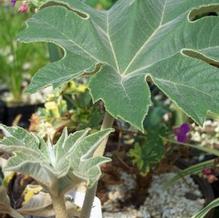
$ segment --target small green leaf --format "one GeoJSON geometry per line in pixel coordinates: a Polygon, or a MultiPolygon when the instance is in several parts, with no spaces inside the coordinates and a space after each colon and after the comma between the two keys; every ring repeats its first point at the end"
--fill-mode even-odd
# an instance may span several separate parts
{"type": "Polygon", "coordinates": [[[96,157],[94,158],[93,158],[82,160],[77,170],[73,173],[76,173],[74,174],[82,178],[89,178],[88,182],[88,186],[91,187],[95,184],[96,181],[98,181],[101,175],[101,173],[100,166],[105,163],[110,162],[111,160],[110,158],[102,157],[96,157]]]}
{"type": "Polygon", "coordinates": [[[95,185],[96,180],[97,182],[101,174],[100,167],[103,164],[110,161],[110,159],[105,157],[93,157],[93,154],[95,150],[99,147],[101,143],[113,130],[114,129],[105,129],[92,134],[87,136],[81,141],[79,143],[75,143],[75,145],[72,149],[70,153],[71,155],[70,159],[71,163],[70,163],[74,173],[74,174],[80,178],[87,180],[89,186],[95,185]]]}
{"type": "Polygon", "coordinates": [[[137,137],[136,141],[137,141],[132,149],[129,150],[128,154],[132,161],[137,167],[139,169],[140,173],[144,175],[148,173],[151,168],[155,165],[160,162],[164,155],[165,150],[164,145],[164,143],[161,137],[167,136],[168,132],[166,126],[160,125],[161,126],[156,126],[156,128],[151,128],[145,129],[146,134],[144,135],[146,136],[140,136],[139,139],[137,137]]]}

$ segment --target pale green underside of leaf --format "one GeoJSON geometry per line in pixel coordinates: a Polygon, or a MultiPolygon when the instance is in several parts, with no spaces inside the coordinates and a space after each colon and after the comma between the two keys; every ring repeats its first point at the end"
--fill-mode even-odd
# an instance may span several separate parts
{"type": "Polygon", "coordinates": [[[56,145],[48,145],[40,140],[34,135],[19,127],[8,127],[1,125],[0,127],[7,135],[4,139],[0,141],[0,149],[11,153],[15,155],[10,157],[4,170],[19,172],[32,177],[51,192],[55,184],[60,193],[67,191],[82,181],[87,181],[90,186],[94,184],[99,178],[101,174],[100,165],[109,161],[109,159],[105,157],[100,157],[94,158],[93,153],[104,139],[106,137],[112,132],[112,129],[107,129],[88,135],[87,136],[89,129],[79,131],[69,135],[68,136],[66,128],[63,132],[56,145]]]}
{"type": "Polygon", "coordinates": [[[219,94],[219,70],[207,63],[218,64],[219,58],[219,16],[208,16],[192,21],[191,19],[204,13],[219,11],[219,0],[119,0],[109,11],[97,11],[77,0],[54,0],[62,5],[42,9],[28,21],[26,30],[20,35],[19,40],[26,42],[33,42],[38,41],[51,42],[63,48],[65,54],[63,58],[57,62],[49,64],[40,70],[34,77],[28,90],[32,92],[49,85],[57,86],[69,80],[80,76],[84,73],[95,71],[98,64],[102,65],[101,69],[91,79],[89,86],[93,101],[103,100],[107,110],[112,116],[123,119],[143,131],[142,123],[151,104],[149,87],[146,82],[146,77],[151,77],[155,84],[200,125],[204,120],[208,111],[219,112],[218,98],[219,94]]]}

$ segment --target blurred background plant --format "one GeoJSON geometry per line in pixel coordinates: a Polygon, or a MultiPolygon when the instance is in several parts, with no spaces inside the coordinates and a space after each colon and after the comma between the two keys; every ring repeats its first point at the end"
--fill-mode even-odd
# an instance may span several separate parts
{"type": "Polygon", "coordinates": [[[0,73],[0,80],[1,84],[5,85],[10,92],[10,96],[6,100],[15,103],[20,103],[24,100],[23,97],[23,91],[27,83],[36,71],[47,62],[47,50],[45,45],[37,43],[30,46],[28,45],[22,44],[16,41],[16,36],[20,30],[24,27],[25,20],[29,17],[29,13],[18,13],[17,8],[12,7],[10,1],[8,1],[8,4],[4,3],[5,4],[1,3],[0,12],[0,20],[1,26],[0,33],[1,37],[0,44],[0,66],[1,64],[0,73]]]}

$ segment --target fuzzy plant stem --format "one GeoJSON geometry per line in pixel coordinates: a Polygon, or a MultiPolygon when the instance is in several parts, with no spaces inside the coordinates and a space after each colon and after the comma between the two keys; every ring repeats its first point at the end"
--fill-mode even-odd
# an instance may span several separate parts
{"type": "MultiPolygon", "coordinates": [[[[85,196],[85,200],[84,200],[81,213],[80,218],[90,218],[90,215],[94,200],[96,193],[98,182],[96,182],[94,186],[92,188],[88,188],[85,196]]],[[[101,128],[101,130],[109,128],[111,128],[113,124],[114,120],[114,119],[111,115],[106,112],[105,114],[101,128]]],[[[103,156],[106,146],[108,140],[108,136],[101,144],[98,148],[94,154],[94,156],[103,156]]]]}
{"type": "Polygon", "coordinates": [[[55,211],[55,217],[58,218],[69,218],[66,207],[65,202],[64,195],[60,194],[51,194],[52,201],[53,205],[54,213],[55,211]]]}

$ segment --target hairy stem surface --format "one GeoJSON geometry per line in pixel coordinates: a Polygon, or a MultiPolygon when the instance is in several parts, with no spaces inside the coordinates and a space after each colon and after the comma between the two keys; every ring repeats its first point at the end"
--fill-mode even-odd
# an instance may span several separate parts
{"type": "Polygon", "coordinates": [[[51,194],[52,201],[53,205],[53,208],[55,213],[55,217],[58,218],[69,218],[66,207],[65,202],[64,195],[60,194],[54,195],[51,194]]]}
{"type": "MultiPolygon", "coordinates": [[[[93,187],[88,189],[86,193],[84,202],[83,204],[80,218],[89,218],[96,193],[98,183],[97,181],[93,187]]],[[[101,128],[101,130],[109,128],[111,128],[113,124],[114,120],[114,119],[111,115],[106,112],[104,118],[101,128]]],[[[94,155],[95,156],[103,156],[106,146],[108,139],[108,137],[104,139],[104,140],[95,152],[94,155]]]]}

